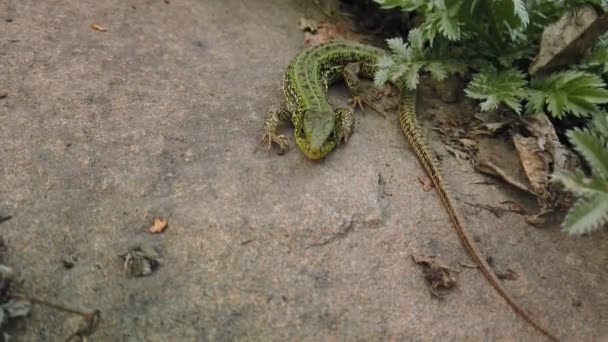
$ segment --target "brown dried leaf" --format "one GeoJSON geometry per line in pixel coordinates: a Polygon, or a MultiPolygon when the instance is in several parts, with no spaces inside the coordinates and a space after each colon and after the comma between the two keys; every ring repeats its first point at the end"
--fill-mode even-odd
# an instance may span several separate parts
{"type": "Polygon", "coordinates": [[[153,224],[149,229],[150,232],[155,233],[159,233],[163,231],[168,225],[168,221],[169,220],[156,217],[155,219],[154,217],[154,222],[153,224]]]}
{"type": "Polygon", "coordinates": [[[416,264],[421,265],[424,277],[430,287],[430,291],[433,296],[439,299],[443,299],[443,297],[439,290],[445,290],[454,288],[456,284],[456,280],[454,274],[455,270],[445,265],[441,260],[434,257],[426,257],[422,256],[416,257],[412,255],[412,259],[416,264]]]}
{"type": "Polygon", "coordinates": [[[524,137],[520,135],[513,135],[513,141],[520,157],[521,162],[527,177],[534,191],[539,198],[546,199],[547,193],[547,186],[549,182],[549,172],[550,174],[549,163],[550,157],[547,152],[541,150],[538,141],[536,137],[524,137]]]}
{"type": "Polygon", "coordinates": [[[318,28],[318,24],[317,20],[301,17],[298,22],[298,26],[300,30],[305,32],[307,31],[312,33],[316,32],[318,28]]]}
{"type": "Polygon", "coordinates": [[[423,186],[423,191],[427,192],[429,191],[433,188],[433,184],[431,179],[427,176],[426,175],[422,177],[417,178],[419,179],[418,180],[423,186]]]}
{"type": "Polygon", "coordinates": [[[305,46],[315,46],[336,39],[348,40],[357,41],[361,41],[366,37],[362,35],[357,34],[350,30],[350,28],[345,25],[341,24],[333,24],[322,21],[318,23],[316,33],[305,32],[305,37],[304,42],[305,46]]]}
{"type": "Polygon", "coordinates": [[[519,189],[529,193],[535,195],[532,189],[530,189],[527,185],[520,182],[506,172],[491,161],[479,161],[475,166],[475,168],[478,172],[495,176],[499,177],[506,182],[519,189]]]}
{"type": "Polygon", "coordinates": [[[107,32],[107,29],[97,24],[93,23],[90,27],[94,30],[102,32],[107,32]]]}
{"type": "Polygon", "coordinates": [[[471,139],[465,138],[461,138],[457,140],[460,142],[461,142],[464,147],[468,149],[476,149],[477,147],[477,142],[471,139]]]}
{"type": "Polygon", "coordinates": [[[446,145],[445,147],[447,151],[453,154],[459,162],[470,159],[470,157],[467,153],[453,147],[449,145],[446,145]]]}
{"type": "Polygon", "coordinates": [[[495,271],[495,273],[499,279],[504,280],[517,280],[519,277],[517,273],[513,270],[509,268],[506,271],[502,272],[495,271]]]}
{"type": "Polygon", "coordinates": [[[533,75],[550,71],[566,65],[578,63],[588,50],[595,45],[597,40],[608,28],[608,17],[606,14],[599,16],[592,6],[582,6],[576,10],[574,14],[570,11],[565,11],[561,18],[550,25],[546,26],[542,34],[539,52],[529,67],[529,73],[533,75]]]}

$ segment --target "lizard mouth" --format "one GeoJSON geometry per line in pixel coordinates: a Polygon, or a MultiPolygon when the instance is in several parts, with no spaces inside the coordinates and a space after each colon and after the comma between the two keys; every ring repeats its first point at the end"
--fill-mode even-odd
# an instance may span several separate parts
{"type": "Polygon", "coordinates": [[[315,160],[321,159],[327,155],[333,148],[337,144],[331,140],[327,140],[320,145],[319,146],[315,146],[309,142],[304,138],[299,136],[296,133],[295,139],[297,144],[300,148],[301,151],[307,158],[315,160]]]}
{"type": "Polygon", "coordinates": [[[322,145],[317,148],[311,148],[310,144],[306,144],[306,148],[301,149],[304,154],[310,159],[316,160],[324,158],[336,145],[335,141],[331,140],[326,140],[322,145]]]}

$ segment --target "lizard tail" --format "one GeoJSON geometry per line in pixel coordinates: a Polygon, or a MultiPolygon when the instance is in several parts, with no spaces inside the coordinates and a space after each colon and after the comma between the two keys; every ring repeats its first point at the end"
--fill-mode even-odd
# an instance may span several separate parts
{"type": "Polygon", "coordinates": [[[416,91],[407,89],[403,85],[400,90],[401,93],[399,113],[399,120],[403,131],[409,143],[412,147],[419,160],[431,179],[446,209],[463,246],[468,253],[477,265],[484,276],[495,289],[504,299],[514,311],[537,330],[548,338],[553,341],[559,341],[556,337],[538,324],[519,306],[515,302],[506,292],[502,287],[498,278],[493,272],[485,259],[481,257],[482,256],[461,224],[460,215],[452,203],[452,196],[440,172],[439,165],[435,155],[428,145],[416,117],[416,91]]]}

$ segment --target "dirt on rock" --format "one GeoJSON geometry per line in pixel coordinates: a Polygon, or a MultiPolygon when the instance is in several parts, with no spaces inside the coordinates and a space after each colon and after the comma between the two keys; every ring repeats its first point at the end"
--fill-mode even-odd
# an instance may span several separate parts
{"type": "MultiPolygon", "coordinates": [[[[102,321],[90,341],[271,341],[542,340],[541,336],[514,313],[475,268],[459,268],[456,286],[439,301],[430,296],[425,279],[410,255],[436,255],[450,267],[470,263],[434,190],[425,192],[418,179],[425,174],[400,131],[396,116],[357,115],[356,131],[349,141],[320,162],[310,161],[295,148],[283,156],[264,150],[252,153],[260,137],[264,112],[281,100],[280,84],[285,67],[304,44],[297,24],[300,17],[323,18],[313,1],[161,0],[120,1],[4,0],[0,6],[0,216],[12,216],[0,224],[0,233],[9,248],[4,262],[20,272],[19,291],[84,310],[100,309],[102,321]],[[144,276],[131,276],[125,268],[124,252],[144,247],[153,250],[159,267],[144,276]],[[170,223],[159,235],[148,231],[156,216],[170,223]]],[[[527,225],[520,214],[506,213],[500,217],[464,202],[497,205],[508,199],[533,207],[534,199],[513,190],[474,171],[471,166],[449,155],[432,129],[432,113],[460,110],[459,104],[445,105],[433,92],[423,89],[419,98],[419,114],[466,217],[465,223],[485,255],[493,260],[498,269],[515,271],[517,278],[503,281],[504,287],[535,319],[565,341],[599,341],[608,339],[608,233],[569,238],[557,226],[540,229],[527,225]]],[[[74,333],[74,317],[35,305],[29,317],[11,334],[18,341],[58,341],[74,333]]],[[[347,103],[343,86],[336,86],[330,93],[333,104],[347,103]]]]}

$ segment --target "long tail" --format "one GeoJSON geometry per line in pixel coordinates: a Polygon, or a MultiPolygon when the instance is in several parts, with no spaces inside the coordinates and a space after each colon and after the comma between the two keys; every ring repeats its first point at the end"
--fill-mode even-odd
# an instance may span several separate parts
{"type": "Polygon", "coordinates": [[[419,160],[431,179],[448,213],[463,246],[489,282],[511,307],[521,317],[541,333],[553,341],[557,341],[557,338],[538,324],[519,306],[515,302],[505,291],[500,284],[501,283],[479,251],[461,224],[460,215],[457,210],[452,204],[452,197],[451,192],[447,189],[439,168],[439,164],[434,154],[431,150],[424,136],[416,117],[416,91],[408,90],[404,87],[400,87],[401,92],[399,115],[399,120],[403,131],[409,143],[412,147],[419,160]]]}

